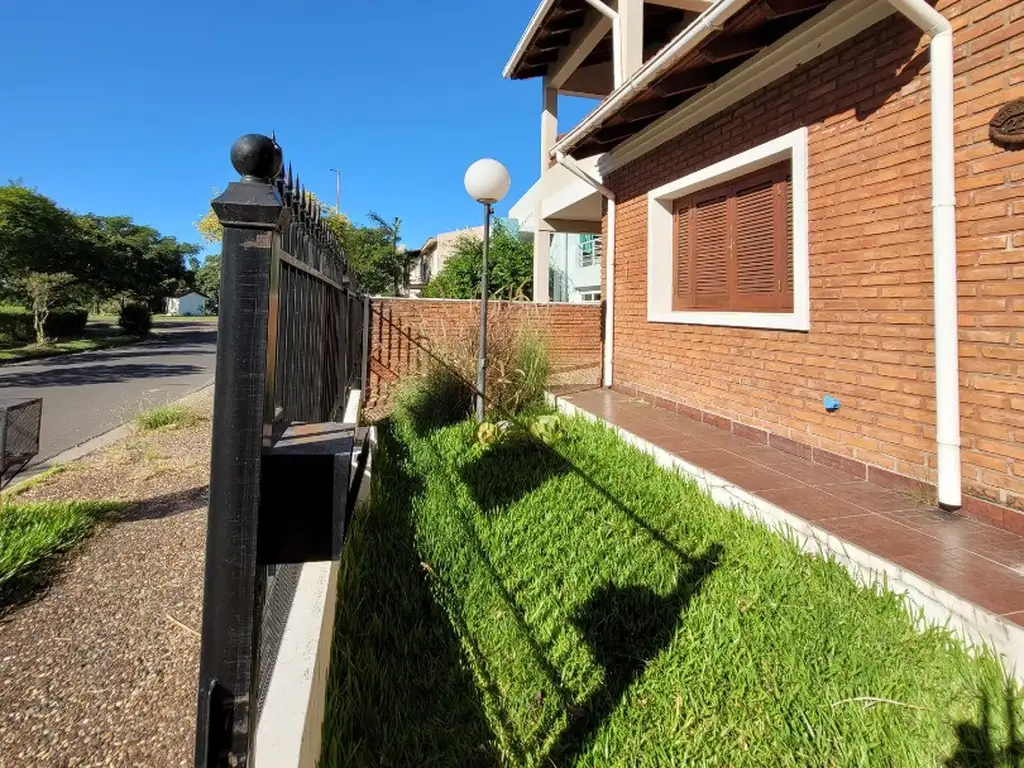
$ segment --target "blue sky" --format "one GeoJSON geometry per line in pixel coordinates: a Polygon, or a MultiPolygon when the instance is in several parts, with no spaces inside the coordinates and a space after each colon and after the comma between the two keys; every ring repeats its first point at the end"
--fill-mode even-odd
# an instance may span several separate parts
{"type": "MultiPolygon", "coordinates": [[[[415,248],[431,234],[477,223],[481,210],[462,190],[463,170],[478,157],[493,156],[508,165],[513,181],[511,194],[498,211],[502,214],[536,180],[538,168],[540,84],[504,81],[500,73],[535,7],[535,0],[343,0],[287,3],[180,0],[171,4],[101,0],[85,3],[39,1],[7,4],[0,17],[7,32],[0,54],[3,118],[0,122],[0,180],[19,178],[73,211],[129,215],[170,235],[199,242],[191,223],[203,213],[213,190],[236,178],[228,160],[230,144],[241,133],[274,131],[304,183],[326,201],[334,201],[333,167],[342,168],[342,209],[359,222],[371,210],[403,218],[405,242],[415,248]]],[[[590,107],[572,99],[560,106],[563,132],[590,107]]]]}

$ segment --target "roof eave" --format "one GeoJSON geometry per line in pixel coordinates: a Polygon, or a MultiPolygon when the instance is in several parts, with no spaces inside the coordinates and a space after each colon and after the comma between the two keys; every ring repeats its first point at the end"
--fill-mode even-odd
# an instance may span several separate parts
{"type": "Polygon", "coordinates": [[[541,0],[521,38],[504,68],[502,76],[507,79],[514,79],[515,71],[520,64],[523,56],[536,35],[540,27],[555,1],[556,0],[541,0]]]}

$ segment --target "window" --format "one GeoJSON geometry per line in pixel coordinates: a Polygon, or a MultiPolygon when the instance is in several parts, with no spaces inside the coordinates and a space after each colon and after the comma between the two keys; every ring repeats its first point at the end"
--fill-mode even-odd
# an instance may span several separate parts
{"type": "Polygon", "coordinates": [[[599,287],[594,287],[592,288],[579,289],[580,302],[596,302],[601,301],[601,292],[599,287]]]}
{"type": "Polygon", "coordinates": [[[810,322],[809,250],[807,200],[807,131],[803,128],[695,171],[648,193],[647,220],[647,322],[745,327],[808,331],[810,322]]]}
{"type": "Polygon", "coordinates": [[[592,266],[600,260],[601,252],[601,244],[600,237],[596,235],[580,235],[577,262],[578,266],[582,268],[592,266]]]}
{"type": "Polygon", "coordinates": [[[676,200],[674,204],[674,274],[673,310],[718,310],[748,312],[774,312],[791,311],[793,307],[792,276],[792,201],[789,163],[786,162],[676,200]]]}

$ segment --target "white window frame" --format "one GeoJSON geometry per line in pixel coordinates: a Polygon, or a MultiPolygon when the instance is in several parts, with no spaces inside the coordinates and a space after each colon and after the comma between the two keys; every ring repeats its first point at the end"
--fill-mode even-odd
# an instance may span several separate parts
{"type": "Polygon", "coordinates": [[[809,240],[808,228],[807,128],[801,128],[657,188],[648,194],[648,282],[648,322],[808,331],[810,326],[809,240]],[[783,313],[761,312],[676,311],[671,308],[675,281],[673,273],[673,201],[705,188],[718,185],[786,160],[791,162],[793,225],[793,311],[783,313]]]}

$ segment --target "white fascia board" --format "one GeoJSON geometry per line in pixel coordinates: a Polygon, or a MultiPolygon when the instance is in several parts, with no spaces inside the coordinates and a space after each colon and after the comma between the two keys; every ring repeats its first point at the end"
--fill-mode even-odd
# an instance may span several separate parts
{"type": "Polygon", "coordinates": [[[515,68],[519,63],[539,29],[544,19],[554,3],[554,0],[542,0],[535,12],[503,71],[503,78],[510,79],[515,68]]]}

